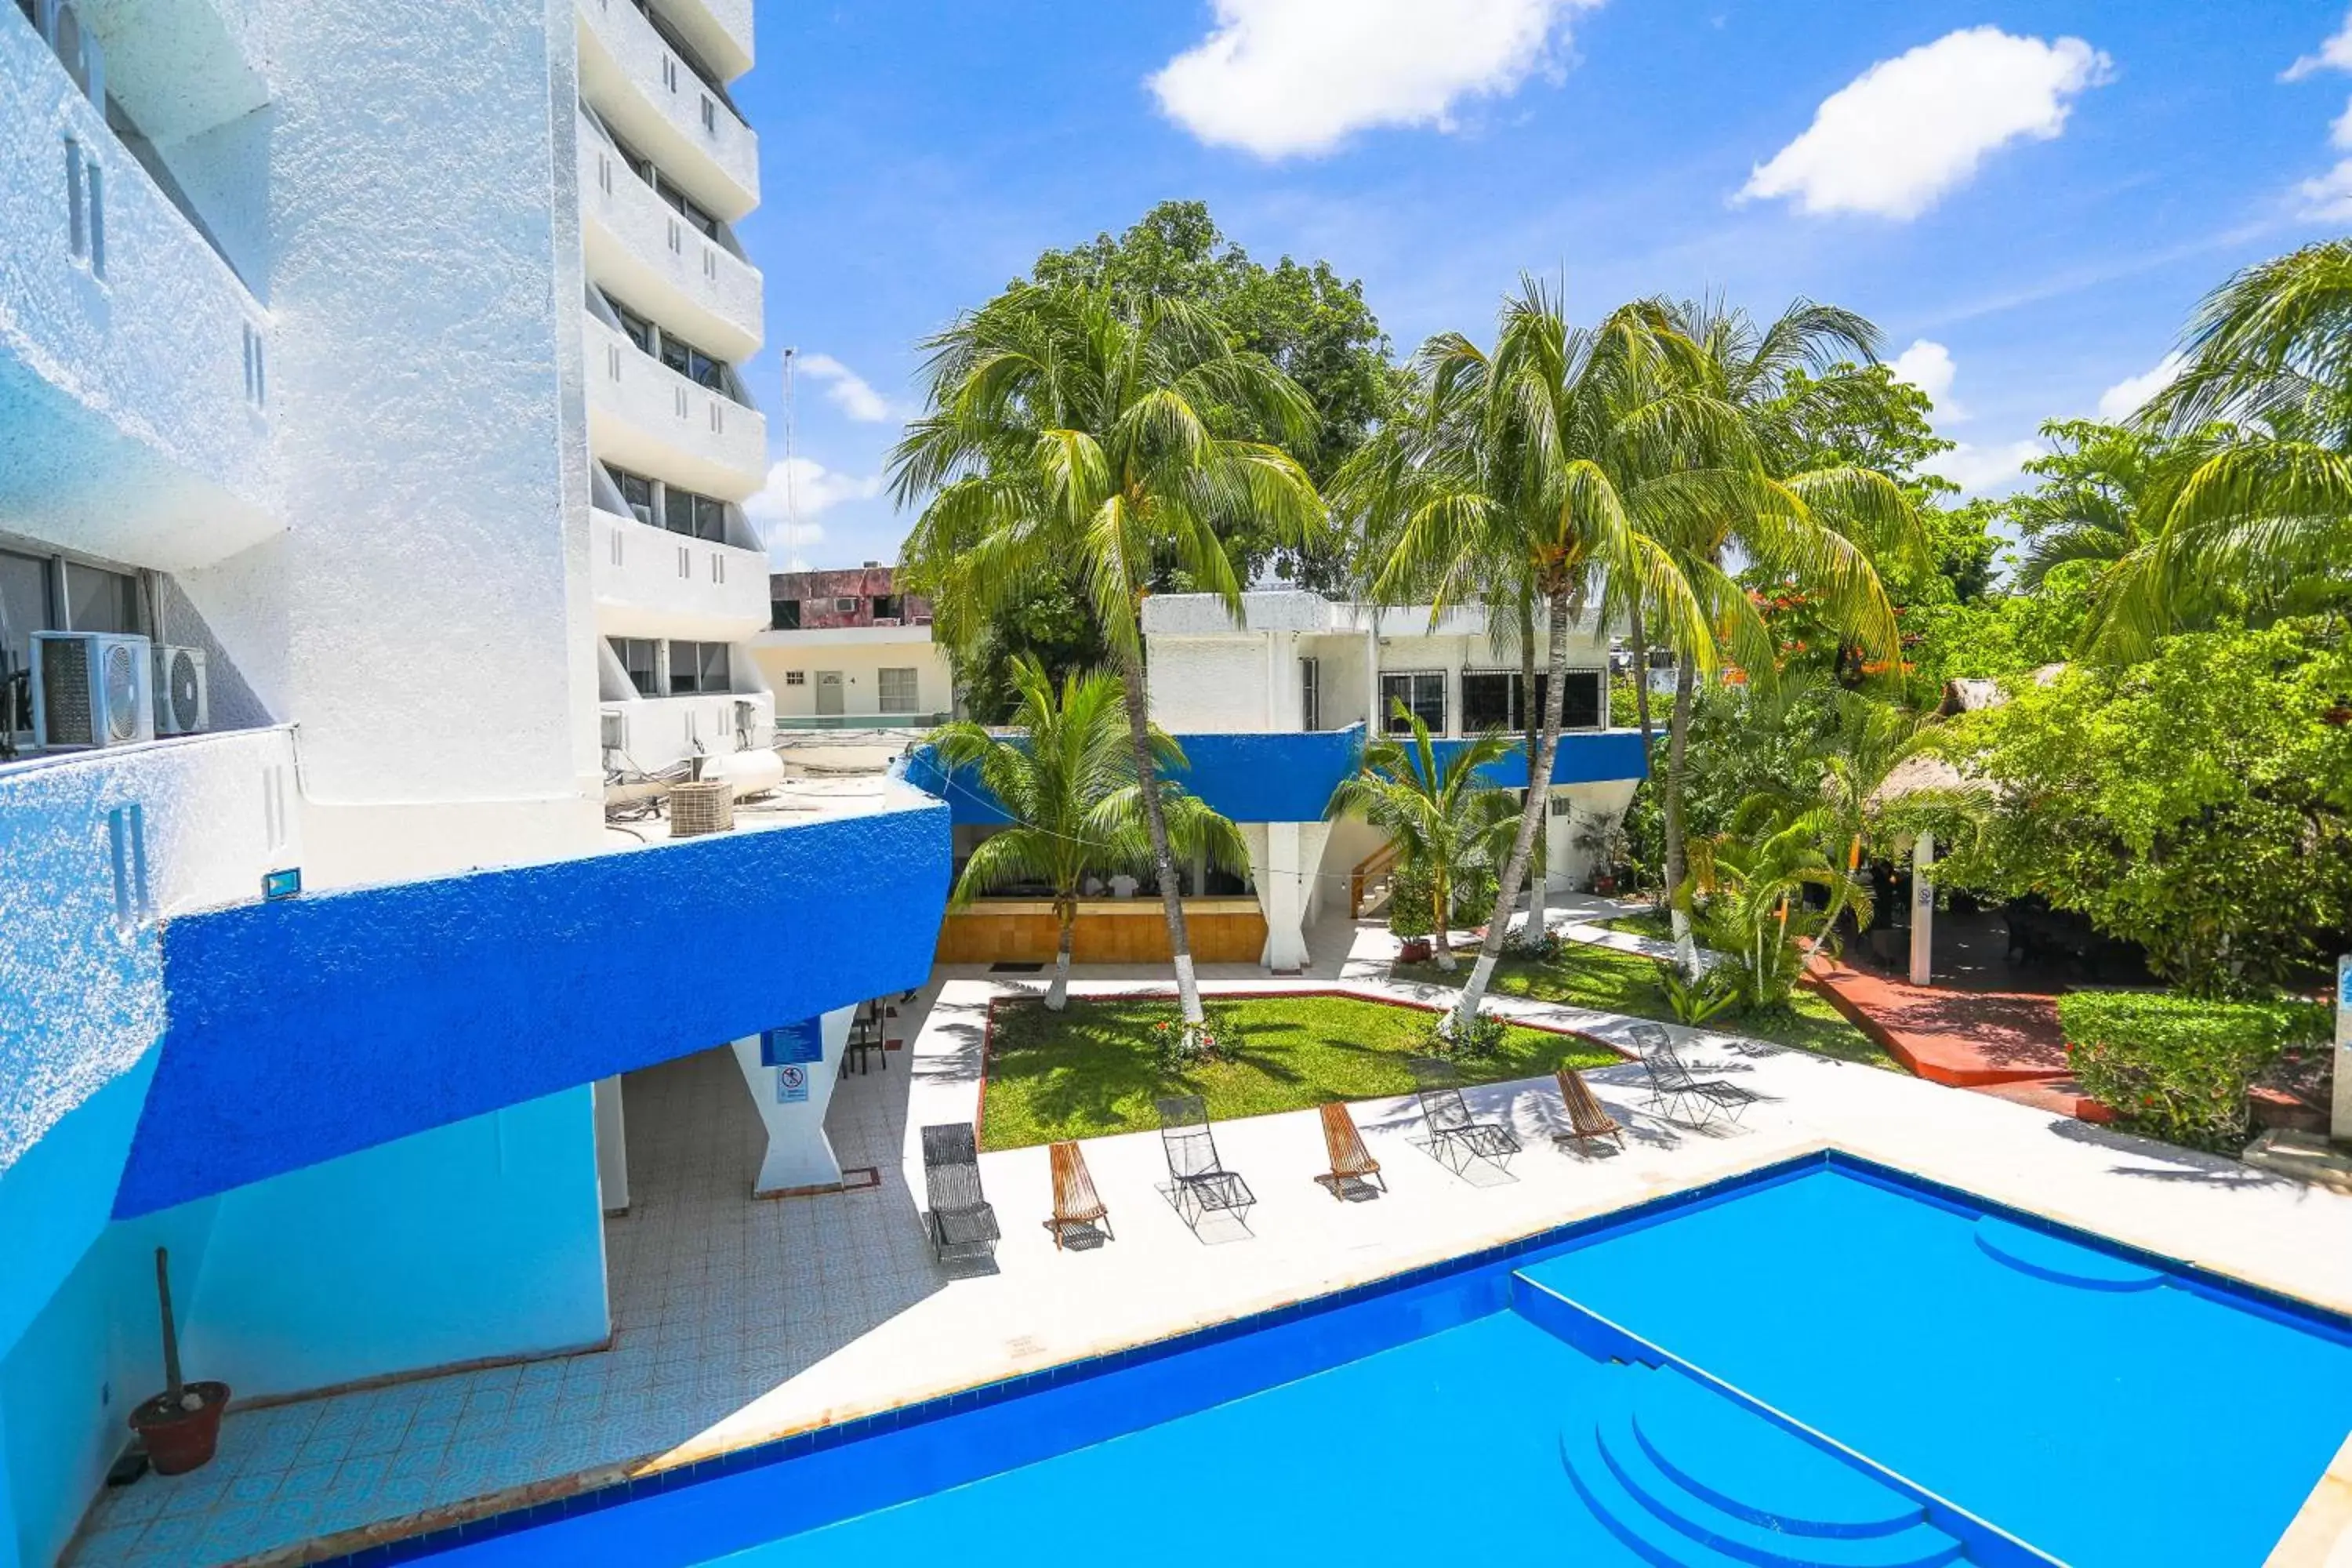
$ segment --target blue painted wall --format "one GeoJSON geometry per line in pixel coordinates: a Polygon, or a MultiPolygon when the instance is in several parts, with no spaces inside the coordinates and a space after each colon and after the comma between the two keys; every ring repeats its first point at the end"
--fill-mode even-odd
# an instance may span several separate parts
{"type": "Polygon", "coordinates": [[[919,808],[701,838],[544,865],[230,908],[171,920],[163,932],[168,1028],[114,1209],[119,1217],[147,1213],[677,1056],[774,1024],[919,984],[928,973],[950,871],[948,811],[919,808]],[[681,969],[680,942],[709,942],[711,963],[681,969]]]}
{"type": "MultiPolygon", "coordinates": [[[[1191,767],[1176,776],[1187,787],[1235,823],[1320,821],[1337,784],[1353,768],[1364,731],[1360,725],[1341,731],[1186,734],[1177,737],[1191,767]]],[[[1556,753],[1551,782],[1566,784],[1647,777],[1646,759],[1638,731],[1564,734],[1556,753]]],[[[969,769],[947,777],[932,750],[924,747],[907,761],[902,773],[906,780],[945,800],[958,826],[1002,826],[1009,820],[969,769]]],[[[1483,775],[1503,787],[1524,789],[1528,776],[1525,754],[1517,752],[1480,770],[1483,775]]],[[[1437,742],[1441,755],[1457,752],[1464,741],[1437,742]]]]}

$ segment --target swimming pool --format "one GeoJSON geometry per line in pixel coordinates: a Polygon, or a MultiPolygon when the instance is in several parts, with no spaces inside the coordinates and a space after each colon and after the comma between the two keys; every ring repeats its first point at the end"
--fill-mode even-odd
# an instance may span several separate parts
{"type": "Polygon", "coordinates": [[[1942,1563],[2259,1564],[2352,1426],[2352,1325],[1840,1155],[1827,1154],[1272,1315],[785,1443],[352,1560],[441,1556],[469,1568],[588,1562],[765,1568],[930,1559],[1028,1564],[1081,1556],[1136,1564],[1378,1563],[1496,1557],[1672,1568],[1925,1568],[1942,1563]],[[2248,1419],[2252,1388],[2293,1391],[2248,1419]]]}

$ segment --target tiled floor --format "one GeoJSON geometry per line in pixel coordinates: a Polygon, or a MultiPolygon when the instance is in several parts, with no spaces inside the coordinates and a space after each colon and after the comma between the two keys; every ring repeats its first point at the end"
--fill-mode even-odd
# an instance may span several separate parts
{"type": "Polygon", "coordinates": [[[877,1167],[882,1183],[875,1189],[785,1201],[751,1199],[762,1131],[732,1053],[721,1048],[628,1076],[625,1090],[634,1207],[605,1224],[614,1340],[610,1351],[454,1375],[229,1415],[215,1461],[188,1477],[150,1477],[102,1498],[69,1563],[193,1568],[270,1553],[377,1521],[415,1516],[480,1496],[666,1452],[940,1289],[901,1172],[908,1054],[891,1052],[887,1068],[841,1079],[826,1123],[843,1165],[877,1167]]]}

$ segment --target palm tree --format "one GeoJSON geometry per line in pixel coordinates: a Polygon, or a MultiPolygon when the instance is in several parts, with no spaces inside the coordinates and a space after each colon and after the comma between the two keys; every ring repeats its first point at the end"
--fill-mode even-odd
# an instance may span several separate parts
{"type": "Polygon", "coordinates": [[[1506,305],[1491,354],[1457,333],[1431,338],[1416,357],[1408,410],[1349,460],[1338,487],[1344,506],[1365,528],[1373,595],[1386,605],[1427,601],[1437,614],[1460,602],[1486,605],[1492,621],[1540,626],[1549,672],[1524,805],[1480,953],[1453,1020],[1457,1029],[1477,1015],[1544,823],[1561,722],[1570,625],[1606,590],[1650,606],[1662,636],[1711,661],[1714,630],[1671,550],[1643,525],[1652,513],[1665,518],[1726,481],[1709,460],[1738,428],[1728,411],[1665,382],[1654,332],[1633,310],[1619,311],[1591,331],[1570,328],[1556,294],[1531,279],[1506,305]]]}
{"type": "Polygon", "coordinates": [[[911,424],[890,458],[894,497],[901,506],[929,498],[904,550],[907,561],[932,588],[940,636],[969,647],[992,613],[1045,578],[1076,576],[1119,673],[1152,865],[1164,905],[1178,988],[1188,1027],[1202,1021],[1149,712],[1139,605],[1148,592],[1173,572],[1238,612],[1241,588],[1219,532],[1248,519],[1288,543],[1304,544],[1322,525],[1321,500],[1300,465],[1281,447],[1223,434],[1226,420],[1243,420],[1297,447],[1312,435],[1315,413],[1301,389],[1262,355],[1237,351],[1217,319],[1188,303],[1160,299],[1130,308],[1104,291],[1074,288],[1020,288],[928,341],[928,414],[911,424]]]}
{"type": "Polygon", "coordinates": [[[1339,784],[1326,810],[1327,818],[1356,817],[1382,831],[1399,853],[1401,881],[1430,889],[1435,960],[1441,970],[1456,969],[1451,941],[1455,888],[1465,873],[1493,868],[1500,860],[1517,813],[1507,792],[1483,779],[1480,770],[1511,752],[1515,742],[1497,731],[1481,733],[1440,760],[1424,721],[1398,700],[1395,714],[1410,725],[1410,737],[1391,733],[1375,734],[1365,743],[1357,772],[1339,784]]]}
{"type": "Polygon", "coordinates": [[[2163,437],[2130,426],[2089,420],[2052,420],[2040,428],[2053,451],[2023,466],[2040,483],[2003,501],[2000,513],[2015,526],[2023,543],[2015,581],[2019,592],[2038,591],[2056,569],[2079,561],[2110,564],[2127,557],[2145,542],[2146,503],[2163,473],[2170,445],[2163,437]]]}
{"type": "MultiPolygon", "coordinates": [[[[1762,327],[1743,310],[1712,300],[1646,304],[1666,342],[1682,350],[1675,367],[1692,388],[1737,411],[1758,481],[1683,520],[1686,571],[1720,625],[1738,639],[1731,650],[1756,680],[1771,679],[1769,655],[1760,663],[1740,650],[1769,643],[1747,596],[1723,573],[1734,553],[1763,574],[1793,582],[1812,594],[1847,637],[1874,658],[1893,658],[1900,646],[1895,614],[1874,564],[1874,554],[1902,553],[1924,559],[1926,542],[1911,501],[1890,476],[1848,463],[1780,472],[1768,471],[1766,454],[1805,449],[1790,434],[1802,428],[1811,409],[1836,405],[1851,380],[1865,375],[1853,363],[1874,363],[1879,334],[1867,320],[1836,307],[1799,300],[1762,327]]],[[[1686,649],[1681,658],[1668,725],[1667,765],[1662,794],[1666,885],[1677,888],[1686,876],[1684,806],[1688,737],[1699,666],[1686,649]]],[[[1679,909],[1674,918],[1689,963],[1695,963],[1686,918],[1679,909]]],[[[1628,607],[1638,629],[1643,605],[1628,607]]]]}
{"type": "Polygon", "coordinates": [[[1727,832],[1694,842],[1690,872],[1675,891],[1675,904],[1687,915],[1696,910],[1708,946],[1724,953],[1744,1009],[1769,1009],[1785,1005],[1815,945],[1831,938],[1838,914],[1850,908],[1864,927],[1872,920],[1873,899],[1866,886],[1852,871],[1836,866],[1821,847],[1839,831],[1832,812],[1825,805],[1792,810],[1785,798],[1760,795],[1742,803],[1727,832]],[[1826,909],[1811,909],[1805,894],[1815,887],[1829,892],[1826,909]]]}
{"type": "Polygon", "coordinates": [[[2260,613],[2340,601],[2352,578],[2352,238],[2310,246],[2241,271],[2203,300],[2186,337],[2180,374],[2137,417],[2143,428],[2168,433],[2182,444],[2179,476],[2149,501],[2142,542],[2106,577],[2084,634],[2085,648],[2111,658],[2143,658],[2156,637],[2233,598],[2260,613]]]}
{"type": "MultiPolygon", "coordinates": [[[[951,907],[967,908],[974,897],[1014,884],[1048,885],[1058,928],[1055,969],[1045,1005],[1058,1012],[1066,1004],[1078,899],[1088,876],[1149,866],[1151,855],[1118,677],[1102,672],[1071,673],[1058,690],[1037,660],[1020,656],[1010,670],[1019,696],[1018,738],[1003,736],[968,721],[944,725],[930,737],[945,770],[970,770],[1013,822],[981,842],[964,867],[951,896],[951,907]]],[[[1161,798],[1169,838],[1189,855],[1198,850],[1223,866],[1246,865],[1247,850],[1234,824],[1173,784],[1163,784],[1161,798]]],[[[1164,772],[1186,766],[1176,742],[1154,727],[1148,737],[1156,762],[1164,772]]]]}

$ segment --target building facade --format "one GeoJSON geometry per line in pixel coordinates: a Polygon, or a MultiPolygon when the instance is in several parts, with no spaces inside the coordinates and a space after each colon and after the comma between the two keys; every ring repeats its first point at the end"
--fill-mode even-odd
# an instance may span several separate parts
{"type": "Polygon", "coordinates": [[[728,229],[758,199],[757,147],[725,91],[753,58],[749,0],[22,0],[0,12],[0,1566],[54,1563],[128,1438],[127,1412],[161,1384],[153,1253],[166,1247],[188,1371],[252,1399],[598,1344],[609,1336],[601,1212],[626,1175],[625,1126],[594,1088],[625,1071],[844,1010],[923,977],[946,889],[946,811],[895,785],[745,817],[735,832],[679,840],[607,824],[611,781],[769,739],[772,710],[746,642],[768,619],[765,562],[740,513],[767,459],[737,368],[760,342],[760,283],[728,229]],[[844,856],[872,866],[855,889],[833,885],[844,856]]]}
{"type": "MultiPolygon", "coordinates": [[[[897,591],[893,569],[870,562],[856,569],[773,574],[769,630],[753,639],[753,658],[773,694],[777,724],[782,731],[888,728],[926,729],[950,715],[956,707],[951,668],[944,651],[933,642],[929,600],[897,591]]],[[[786,742],[788,764],[794,747],[786,742]]]]}

